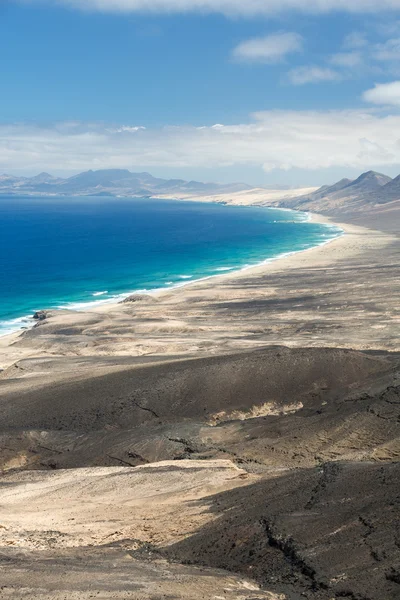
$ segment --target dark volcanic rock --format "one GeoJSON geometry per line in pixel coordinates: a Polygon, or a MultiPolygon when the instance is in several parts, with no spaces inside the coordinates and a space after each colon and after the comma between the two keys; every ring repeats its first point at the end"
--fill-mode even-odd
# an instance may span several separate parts
{"type": "Polygon", "coordinates": [[[292,349],[277,347],[260,351],[140,367],[124,368],[106,374],[86,372],[84,382],[80,379],[64,380],[55,386],[53,381],[47,387],[46,382],[23,393],[15,386],[4,396],[0,406],[0,429],[18,428],[92,431],[111,426],[129,428],[148,423],[175,423],[190,419],[199,422],[224,422],[240,418],[235,412],[251,412],[269,403],[284,411],[287,405],[304,405],[303,412],[325,410],[324,402],[329,402],[369,385],[369,379],[392,370],[391,361],[363,353],[337,349],[292,349]]]}
{"type": "Polygon", "coordinates": [[[50,311],[46,310],[41,310],[34,313],[33,318],[34,319],[38,321],[42,321],[52,316],[52,314],[50,311]]]}
{"type": "Polygon", "coordinates": [[[157,301],[153,296],[146,294],[132,294],[120,302],[120,304],[131,303],[142,302],[144,301],[149,303],[153,303],[157,301]]]}
{"type": "Polygon", "coordinates": [[[290,471],[245,488],[223,493],[207,499],[208,507],[218,518],[195,535],[165,550],[167,557],[230,570],[255,577],[270,590],[283,591],[292,599],[329,600],[337,597],[361,600],[396,600],[400,597],[399,576],[400,554],[400,464],[342,463],[329,463],[315,469],[290,471]]]}
{"type": "Polygon", "coordinates": [[[114,358],[95,370],[89,359],[62,358],[64,367],[75,375],[75,380],[46,384],[46,369],[55,371],[61,367],[61,361],[46,359],[20,361],[8,374],[8,379],[25,372],[30,372],[29,384],[34,381],[35,371],[39,373],[38,386],[26,391],[24,378],[8,382],[6,372],[0,382],[2,397],[0,408],[0,467],[27,450],[25,468],[38,468],[43,461],[56,461],[59,468],[122,464],[139,465],[132,452],[145,462],[183,458],[222,458],[234,460],[239,466],[253,472],[264,472],[274,468],[294,468],[315,466],[328,461],[360,459],[382,461],[398,460],[400,453],[400,386],[395,374],[396,358],[389,355],[379,356],[333,349],[274,349],[225,357],[171,362],[164,364],[140,363],[114,358]],[[41,448],[40,433],[47,429],[48,449],[41,448]]]}
{"type": "Polygon", "coordinates": [[[130,364],[133,358],[109,357],[90,363],[90,357],[28,359],[15,365],[15,372],[0,380],[0,468],[49,470],[93,466],[136,466],[163,460],[185,460],[230,459],[246,471],[261,475],[259,481],[197,501],[199,513],[210,511],[214,517],[182,541],[160,549],[168,559],[226,569],[256,579],[268,589],[286,595],[287,600],[397,600],[400,596],[400,462],[400,389],[398,377],[399,356],[394,353],[360,352],[329,348],[301,349],[274,347],[254,352],[153,364],[149,358],[130,364]],[[46,380],[46,369],[54,377],[46,380]],[[75,378],[64,379],[72,371],[75,378]]]}

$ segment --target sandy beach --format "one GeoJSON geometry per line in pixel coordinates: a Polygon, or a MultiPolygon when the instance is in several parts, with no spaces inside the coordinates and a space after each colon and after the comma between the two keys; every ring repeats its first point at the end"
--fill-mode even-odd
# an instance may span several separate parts
{"type": "Polygon", "coordinates": [[[342,223],[325,216],[312,214],[313,221],[339,226],[345,232],[343,236],[327,244],[253,267],[216,276],[165,291],[160,291],[132,303],[100,304],[85,311],[57,311],[31,331],[0,337],[0,368],[6,369],[17,360],[30,356],[79,355],[134,355],[192,356],[255,348],[268,344],[284,344],[290,346],[340,346],[349,348],[399,350],[400,328],[398,309],[400,302],[397,281],[397,237],[393,232],[360,226],[350,222],[342,223]]]}

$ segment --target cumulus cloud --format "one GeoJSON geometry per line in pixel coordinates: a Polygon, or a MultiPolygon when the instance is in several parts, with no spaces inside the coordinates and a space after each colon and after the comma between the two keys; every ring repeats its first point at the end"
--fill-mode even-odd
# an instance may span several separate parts
{"type": "Polygon", "coordinates": [[[326,67],[321,67],[313,65],[307,65],[299,67],[293,69],[288,72],[288,78],[290,83],[294,85],[302,85],[310,83],[329,82],[339,81],[342,77],[341,74],[334,70],[326,67]]]}
{"type": "Polygon", "coordinates": [[[293,10],[311,13],[343,12],[354,13],[381,12],[385,10],[394,11],[400,10],[400,0],[13,0],[17,2],[59,4],[82,10],[110,12],[116,13],[121,12],[166,13],[170,12],[181,13],[187,12],[220,13],[227,15],[242,15],[246,16],[265,15],[293,10]]]}
{"type": "Polygon", "coordinates": [[[241,62],[260,63],[272,64],[281,62],[289,54],[299,52],[303,49],[303,39],[299,34],[291,32],[279,32],[263,37],[254,38],[243,42],[236,47],[233,52],[234,59],[241,62]]]}
{"type": "Polygon", "coordinates": [[[148,169],[159,167],[175,169],[212,169],[230,166],[255,167],[266,170],[294,168],[312,170],[334,167],[348,167],[363,170],[381,165],[400,164],[400,115],[381,116],[374,111],[268,111],[254,114],[247,123],[226,125],[195,127],[177,126],[158,129],[140,129],[124,127],[89,124],[59,124],[47,127],[27,125],[0,125],[0,172],[34,172],[47,171],[75,173],[87,169],[113,168],[148,169]]]}
{"type": "Polygon", "coordinates": [[[379,84],[375,84],[374,88],[365,91],[363,95],[363,99],[368,102],[379,105],[389,105],[400,106],[400,81],[389,82],[391,83],[379,84]]]}

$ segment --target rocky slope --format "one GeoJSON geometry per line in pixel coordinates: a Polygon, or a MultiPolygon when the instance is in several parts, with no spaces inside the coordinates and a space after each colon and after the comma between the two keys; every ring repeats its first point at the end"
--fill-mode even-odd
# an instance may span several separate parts
{"type": "Polygon", "coordinates": [[[392,208],[390,204],[400,202],[400,176],[393,180],[389,177],[373,171],[368,171],[353,181],[344,179],[331,186],[325,186],[310,194],[287,200],[278,201],[278,205],[296,209],[300,209],[329,214],[344,214],[362,211],[370,211],[388,209],[392,208]]]}
{"type": "Polygon", "coordinates": [[[3,372],[0,384],[0,459],[3,472],[0,535],[0,563],[3,569],[1,598],[21,598],[22,588],[27,597],[36,600],[91,597],[152,599],[166,597],[198,599],[228,597],[237,600],[287,600],[347,598],[361,600],[396,600],[400,589],[399,565],[400,451],[400,356],[396,353],[358,352],[335,349],[292,349],[277,347],[254,352],[199,359],[168,361],[144,359],[28,359],[3,372]]]}

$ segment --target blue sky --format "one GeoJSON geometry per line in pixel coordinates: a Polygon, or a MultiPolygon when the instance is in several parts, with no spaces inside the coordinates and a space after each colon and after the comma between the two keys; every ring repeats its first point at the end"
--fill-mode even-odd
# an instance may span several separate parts
{"type": "Polygon", "coordinates": [[[4,0],[0,6],[0,172],[34,174],[42,170],[65,175],[91,168],[117,167],[151,171],[155,175],[225,181],[240,179],[255,184],[314,185],[373,168],[392,174],[400,173],[400,0],[279,0],[106,0],[4,0]]]}

